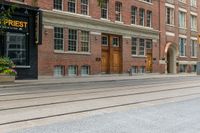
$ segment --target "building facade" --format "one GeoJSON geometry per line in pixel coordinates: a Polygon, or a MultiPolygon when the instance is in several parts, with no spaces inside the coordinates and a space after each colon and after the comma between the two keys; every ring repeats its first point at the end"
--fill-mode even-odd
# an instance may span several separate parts
{"type": "Polygon", "coordinates": [[[15,7],[13,3],[14,2],[5,1],[2,3],[0,3],[0,12],[4,12],[12,8],[13,12],[11,9],[10,15],[9,15],[4,18],[0,15],[0,56],[6,56],[13,60],[16,66],[17,75],[16,78],[19,79],[37,79],[38,75],[38,42],[35,42],[40,38],[36,39],[37,34],[36,33],[36,19],[40,14],[40,12],[38,8],[32,6],[26,5],[23,3],[15,3],[15,7]]]}
{"type": "MultiPolygon", "coordinates": [[[[196,72],[196,64],[199,58],[198,33],[199,35],[199,14],[198,16],[200,2],[197,0],[124,0],[104,0],[100,6],[96,0],[38,0],[34,5],[40,8],[43,13],[42,44],[38,46],[38,76],[53,76],[57,77],[64,76],[80,76],[98,74],[138,73],[169,73],[192,72],[196,72]]],[[[33,5],[33,0],[10,0],[10,1],[28,5],[33,5]]]]}
{"type": "Polygon", "coordinates": [[[100,7],[96,0],[55,0],[49,1],[43,0],[39,0],[38,5],[43,11],[43,34],[43,45],[39,46],[39,75],[47,76],[51,75],[58,76],[72,76],[81,75],[100,74],[105,73],[109,74],[118,73],[126,73],[130,71],[134,73],[155,72],[159,72],[159,58],[158,54],[159,36],[158,23],[157,19],[158,5],[158,1],[140,0],[128,0],[124,1],[118,0],[105,0],[100,7]]]}
{"type": "Polygon", "coordinates": [[[196,64],[199,59],[199,52],[198,37],[200,29],[199,25],[200,23],[199,13],[200,1],[198,0],[160,0],[160,27],[159,25],[161,34],[160,39],[160,62],[161,72],[164,73],[169,73],[196,72],[196,64]]]}

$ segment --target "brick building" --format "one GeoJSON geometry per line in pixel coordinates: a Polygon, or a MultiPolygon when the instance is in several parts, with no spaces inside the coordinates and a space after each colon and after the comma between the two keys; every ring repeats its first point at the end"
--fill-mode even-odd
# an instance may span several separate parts
{"type": "Polygon", "coordinates": [[[11,9],[10,15],[6,17],[2,17],[3,15],[0,16],[0,56],[6,56],[13,60],[16,66],[17,75],[16,78],[19,79],[34,79],[38,78],[38,46],[39,40],[42,40],[37,33],[43,33],[39,31],[42,29],[38,26],[43,22],[39,22],[39,18],[41,18],[41,13],[37,7],[29,6],[31,5],[26,5],[23,3],[15,3],[15,6],[11,6],[13,5],[12,0],[11,2],[7,1],[2,1],[4,2],[0,2],[0,13],[4,13],[12,7],[15,11],[13,13],[11,9]]]}
{"type": "MultiPolygon", "coordinates": [[[[43,12],[43,37],[42,44],[38,48],[38,72],[40,76],[75,76],[108,73],[126,73],[130,71],[133,73],[149,73],[154,72],[167,73],[190,72],[195,71],[197,65],[195,65],[199,58],[197,40],[199,28],[199,18],[198,13],[200,9],[198,9],[200,2],[196,0],[116,0],[105,0],[99,7],[97,0],[38,0],[36,4],[43,12]]],[[[17,0],[22,2],[29,5],[33,4],[32,0],[17,0]]],[[[16,0],[9,0],[15,2],[16,0]]]]}
{"type": "Polygon", "coordinates": [[[78,75],[98,74],[105,73],[126,73],[129,71],[142,73],[147,71],[150,72],[158,72],[158,67],[159,57],[158,50],[159,36],[157,16],[159,2],[144,0],[145,1],[129,0],[124,1],[116,0],[105,0],[102,6],[98,6],[98,2],[95,0],[56,0],[52,1],[40,0],[38,4],[43,10],[44,37],[43,44],[39,48],[39,75],[52,75],[56,76],[67,75],[71,76],[78,75]]]}
{"type": "Polygon", "coordinates": [[[160,40],[160,56],[161,72],[164,73],[171,73],[192,72],[196,72],[196,64],[199,59],[199,53],[198,36],[200,29],[199,24],[200,26],[200,19],[198,14],[200,11],[199,9],[200,5],[200,1],[198,0],[160,0],[160,16],[160,33],[161,31],[160,40]]]}

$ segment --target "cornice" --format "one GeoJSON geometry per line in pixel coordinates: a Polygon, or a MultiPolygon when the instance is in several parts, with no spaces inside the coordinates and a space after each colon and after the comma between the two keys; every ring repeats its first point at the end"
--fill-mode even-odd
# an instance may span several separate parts
{"type": "Polygon", "coordinates": [[[58,25],[65,27],[66,26],[74,27],[78,28],[89,29],[93,31],[105,32],[106,33],[117,34],[121,35],[132,36],[134,35],[139,36],[150,37],[154,39],[158,39],[159,37],[159,31],[152,28],[145,27],[136,25],[127,25],[119,23],[97,19],[91,18],[90,16],[86,16],[82,15],[74,14],[62,11],[57,11],[43,10],[43,20],[44,24],[48,24],[53,26],[58,25]]]}

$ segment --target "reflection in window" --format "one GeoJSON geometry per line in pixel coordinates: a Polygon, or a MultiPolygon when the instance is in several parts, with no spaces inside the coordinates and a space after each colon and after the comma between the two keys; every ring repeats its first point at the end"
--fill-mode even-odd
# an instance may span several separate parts
{"type": "Polygon", "coordinates": [[[27,56],[26,38],[25,34],[17,33],[7,33],[7,42],[6,40],[7,46],[6,51],[6,55],[13,60],[14,63],[18,66],[26,66],[28,65],[27,56]]]}

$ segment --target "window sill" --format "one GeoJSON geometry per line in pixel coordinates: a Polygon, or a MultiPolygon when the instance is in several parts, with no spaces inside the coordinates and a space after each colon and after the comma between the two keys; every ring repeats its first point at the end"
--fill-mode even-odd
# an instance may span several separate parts
{"type": "Polygon", "coordinates": [[[65,14],[69,15],[73,15],[81,17],[85,17],[90,18],[92,17],[88,15],[79,14],[75,12],[75,13],[61,10],[53,9],[53,11],[65,14]]]}
{"type": "Polygon", "coordinates": [[[187,30],[187,28],[185,27],[179,27],[179,29],[183,30],[187,30]]]}
{"type": "Polygon", "coordinates": [[[111,22],[111,20],[103,18],[100,18],[100,20],[104,21],[111,22]]]}
{"type": "Polygon", "coordinates": [[[83,52],[69,51],[54,51],[54,53],[65,54],[71,54],[84,55],[91,55],[91,52],[83,52]]]}
{"type": "Polygon", "coordinates": [[[124,22],[120,21],[115,21],[115,23],[120,24],[124,24],[124,22]]]}
{"type": "Polygon", "coordinates": [[[175,25],[171,24],[166,24],[166,26],[175,27],[175,25]]]}
{"type": "Polygon", "coordinates": [[[147,2],[143,0],[139,0],[139,1],[149,5],[153,5],[153,3],[151,2],[147,2]]]}
{"type": "Polygon", "coordinates": [[[144,55],[132,55],[132,57],[142,58],[146,58],[146,56],[144,55]]]}
{"type": "Polygon", "coordinates": [[[192,56],[189,58],[196,59],[199,57],[193,56],[192,56]]]}
{"type": "Polygon", "coordinates": [[[27,68],[27,69],[32,67],[30,66],[16,66],[16,68],[27,68]]]}
{"type": "Polygon", "coordinates": [[[187,56],[178,56],[181,58],[187,58],[187,56]]]}

